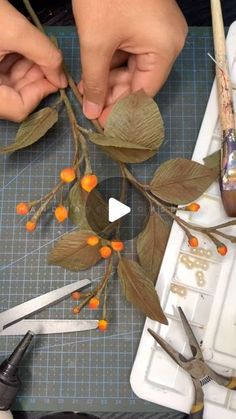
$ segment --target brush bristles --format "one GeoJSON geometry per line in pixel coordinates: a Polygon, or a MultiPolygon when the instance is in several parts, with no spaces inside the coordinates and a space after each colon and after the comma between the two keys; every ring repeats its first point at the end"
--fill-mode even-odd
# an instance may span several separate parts
{"type": "Polygon", "coordinates": [[[236,190],[228,191],[230,190],[221,190],[222,200],[226,214],[230,217],[236,217],[236,190]]]}

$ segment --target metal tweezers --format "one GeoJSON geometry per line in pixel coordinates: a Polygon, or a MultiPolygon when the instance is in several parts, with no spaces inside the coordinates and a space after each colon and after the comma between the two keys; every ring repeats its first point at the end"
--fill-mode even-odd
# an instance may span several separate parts
{"type": "Polygon", "coordinates": [[[189,373],[192,379],[195,390],[195,400],[191,410],[189,418],[194,419],[203,419],[204,403],[204,396],[202,386],[212,380],[221,385],[233,390],[236,390],[236,377],[226,377],[217,373],[208,366],[204,361],[202,351],[187,319],[181,307],[178,307],[179,314],[186,334],[188,338],[190,348],[193,356],[191,359],[187,359],[177,351],[159,335],[152,330],[148,329],[149,332],[158,343],[179,366],[189,373]]]}

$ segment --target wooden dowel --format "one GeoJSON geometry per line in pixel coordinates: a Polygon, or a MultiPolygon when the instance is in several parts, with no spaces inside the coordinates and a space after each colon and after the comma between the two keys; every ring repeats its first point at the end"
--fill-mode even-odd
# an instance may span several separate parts
{"type": "Polygon", "coordinates": [[[230,79],[229,72],[227,57],[225,37],[224,27],[220,0],[211,0],[212,25],[213,29],[214,43],[215,55],[215,59],[217,63],[216,68],[216,73],[218,93],[219,107],[219,113],[220,117],[221,127],[223,131],[234,128],[235,126],[234,120],[233,99],[232,87],[230,79]]]}

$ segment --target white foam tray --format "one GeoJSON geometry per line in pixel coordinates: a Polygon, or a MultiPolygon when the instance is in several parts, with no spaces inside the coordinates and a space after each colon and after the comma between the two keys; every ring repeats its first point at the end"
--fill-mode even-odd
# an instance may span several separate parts
{"type": "MultiPolygon", "coordinates": [[[[176,307],[181,306],[190,322],[198,340],[201,344],[205,359],[214,369],[225,375],[236,375],[236,245],[227,244],[229,251],[225,257],[218,255],[213,244],[203,236],[197,235],[200,240],[200,247],[211,252],[211,257],[195,254],[189,247],[182,231],[174,222],[170,236],[157,283],[156,288],[160,297],[162,306],[169,320],[169,325],[165,326],[151,320],[146,320],[140,343],[132,370],[130,380],[132,388],[138,397],[162,405],[178,410],[189,413],[193,403],[194,391],[191,379],[155,342],[153,338],[147,331],[148,326],[161,335],[178,350],[187,356],[191,356],[186,340],[186,336],[180,323],[176,307]],[[204,263],[205,270],[198,268],[188,269],[181,260],[181,256],[189,256],[193,262],[204,263]],[[204,271],[205,285],[201,287],[196,284],[196,270],[204,271]],[[173,285],[182,286],[184,291],[184,296],[172,292],[173,285]]],[[[220,148],[220,133],[218,119],[218,112],[216,82],[214,82],[192,159],[201,163],[204,157],[220,148]]],[[[236,393],[218,385],[213,381],[204,386],[205,402],[204,419],[236,419],[236,393]]],[[[222,204],[218,184],[214,183],[198,201],[202,205],[199,213],[184,215],[184,217],[194,223],[207,226],[218,224],[230,219],[225,214],[222,204]]],[[[232,81],[236,84],[236,66],[234,60],[236,53],[236,21],[231,25],[227,38],[228,55],[232,81]]],[[[226,231],[236,235],[235,226],[226,231]]],[[[179,211],[179,215],[183,217],[183,212],[179,211]]]]}

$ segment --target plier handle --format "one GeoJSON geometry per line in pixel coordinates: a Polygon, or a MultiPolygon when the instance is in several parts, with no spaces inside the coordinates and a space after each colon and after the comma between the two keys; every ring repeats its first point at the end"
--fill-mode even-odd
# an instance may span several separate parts
{"type": "Polygon", "coordinates": [[[205,363],[201,349],[186,317],[181,307],[178,307],[179,314],[182,322],[183,327],[188,338],[189,344],[193,357],[187,360],[182,354],[177,351],[159,335],[152,330],[148,329],[149,332],[159,344],[177,364],[190,374],[195,390],[195,399],[189,417],[191,419],[203,419],[204,403],[204,396],[202,388],[203,385],[212,380],[218,384],[233,390],[236,390],[236,377],[226,377],[217,373],[205,363]]]}

